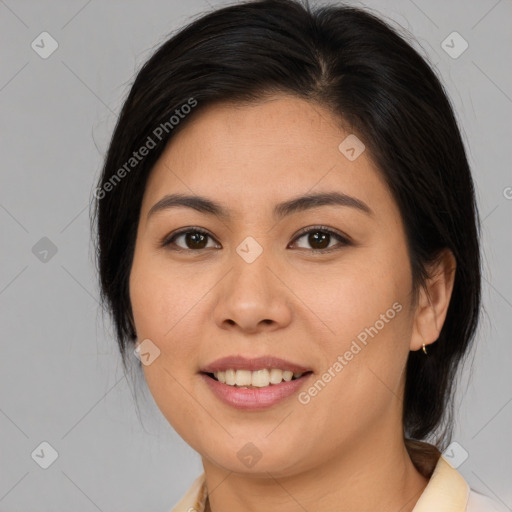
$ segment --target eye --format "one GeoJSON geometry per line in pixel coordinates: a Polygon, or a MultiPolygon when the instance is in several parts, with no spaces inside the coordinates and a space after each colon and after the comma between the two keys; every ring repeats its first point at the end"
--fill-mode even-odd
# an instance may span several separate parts
{"type": "MultiPolygon", "coordinates": [[[[293,245],[299,240],[308,236],[307,242],[313,247],[307,250],[314,253],[327,253],[340,248],[330,244],[333,238],[338,239],[338,246],[344,246],[352,244],[349,238],[331,229],[324,226],[314,226],[309,228],[304,228],[292,242],[293,245]]],[[[208,238],[213,239],[208,232],[200,228],[193,227],[189,227],[181,230],[164,239],[161,243],[162,247],[174,245],[173,250],[182,251],[198,251],[207,249],[208,238]],[[178,239],[183,239],[184,246],[176,243],[178,239]]]]}
{"type": "Polygon", "coordinates": [[[306,228],[294,239],[293,243],[307,236],[307,243],[313,247],[308,250],[314,253],[327,253],[338,249],[342,246],[351,245],[349,238],[331,229],[324,226],[315,226],[311,228],[306,228]],[[333,237],[339,241],[338,247],[329,245],[333,237]]]}
{"type": "Polygon", "coordinates": [[[175,241],[183,237],[185,247],[178,245],[176,250],[202,250],[206,248],[206,242],[208,238],[212,238],[207,232],[199,228],[192,227],[190,228],[183,229],[174,234],[169,238],[164,239],[161,245],[164,246],[168,246],[172,244],[176,245],[175,241]]]}

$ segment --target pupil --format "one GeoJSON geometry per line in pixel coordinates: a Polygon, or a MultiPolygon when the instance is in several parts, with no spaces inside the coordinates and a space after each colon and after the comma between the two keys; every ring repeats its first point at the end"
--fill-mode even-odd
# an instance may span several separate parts
{"type": "Polygon", "coordinates": [[[309,243],[314,247],[315,243],[320,243],[321,247],[317,247],[320,248],[324,248],[328,246],[328,242],[326,243],[324,242],[328,239],[329,235],[325,233],[317,232],[310,234],[310,238],[309,243]],[[318,242],[318,238],[322,238],[320,242],[318,242]]]}
{"type": "Polygon", "coordinates": [[[200,245],[202,240],[203,244],[206,239],[206,236],[201,233],[195,232],[191,233],[187,233],[186,236],[186,241],[188,246],[190,241],[191,243],[192,248],[198,248],[200,249],[204,247],[200,245]],[[199,242],[199,247],[198,244],[198,240],[199,242]]]}

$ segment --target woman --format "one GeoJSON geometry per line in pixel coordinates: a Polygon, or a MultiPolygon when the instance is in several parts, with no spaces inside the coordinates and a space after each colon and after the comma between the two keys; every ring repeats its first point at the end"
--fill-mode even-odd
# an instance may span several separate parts
{"type": "Polygon", "coordinates": [[[199,18],[162,45],[139,72],[119,117],[96,193],[99,268],[103,299],[112,315],[125,368],[128,355],[137,354],[147,385],[162,413],[183,439],[201,455],[204,471],[173,511],[275,510],[285,511],[498,511],[497,505],[472,490],[442,452],[450,443],[453,384],[458,367],[473,341],[480,307],[480,265],[477,210],[470,170],[454,115],[439,80],[418,53],[384,22],[364,11],[341,5],[313,10],[293,0],[263,0],[226,7],[199,18]]]}

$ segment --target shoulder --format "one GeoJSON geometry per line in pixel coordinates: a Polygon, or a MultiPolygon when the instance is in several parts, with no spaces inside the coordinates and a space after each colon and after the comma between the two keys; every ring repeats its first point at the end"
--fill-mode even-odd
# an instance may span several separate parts
{"type": "Polygon", "coordinates": [[[507,512],[508,508],[496,501],[473,490],[470,490],[466,507],[466,512],[507,512]]]}

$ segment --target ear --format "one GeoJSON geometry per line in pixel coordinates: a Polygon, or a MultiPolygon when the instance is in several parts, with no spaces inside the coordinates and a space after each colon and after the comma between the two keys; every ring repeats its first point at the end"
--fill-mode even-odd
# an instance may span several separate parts
{"type": "Polygon", "coordinates": [[[414,351],[422,348],[423,344],[427,345],[436,341],[438,338],[445,320],[454,284],[456,266],[456,262],[452,252],[448,249],[444,249],[435,263],[429,270],[429,277],[424,287],[420,287],[417,307],[414,316],[413,330],[411,335],[410,350],[414,351]]]}

